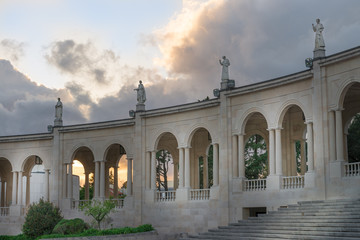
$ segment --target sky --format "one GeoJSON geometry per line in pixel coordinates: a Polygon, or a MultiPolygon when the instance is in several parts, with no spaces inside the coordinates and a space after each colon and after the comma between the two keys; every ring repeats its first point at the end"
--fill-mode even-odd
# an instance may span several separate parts
{"type": "Polygon", "coordinates": [[[150,0],[0,0],[0,136],[46,132],[48,125],[53,125],[56,101],[59,96],[64,105],[63,124],[68,125],[128,118],[128,112],[136,108],[136,87],[141,79],[146,89],[146,110],[198,101],[213,96],[212,90],[220,87],[221,69],[219,59],[225,55],[230,61],[230,78],[234,79],[237,87],[267,80],[305,70],[304,59],[313,56],[314,34],[311,24],[319,17],[324,27],[324,36],[327,56],[360,45],[360,1],[354,0],[150,0]]]}

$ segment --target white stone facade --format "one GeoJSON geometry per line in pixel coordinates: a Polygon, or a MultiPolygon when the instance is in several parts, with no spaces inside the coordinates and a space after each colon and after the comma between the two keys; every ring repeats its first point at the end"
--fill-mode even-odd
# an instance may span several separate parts
{"type": "MultiPolygon", "coordinates": [[[[126,200],[119,200],[117,212],[112,215],[114,226],[135,225],[151,223],[161,232],[198,232],[247,217],[250,208],[264,208],[270,210],[299,201],[344,198],[358,198],[360,194],[360,164],[347,164],[347,151],[346,134],[349,122],[355,114],[360,112],[360,46],[331,56],[314,60],[312,69],[275,79],[247,86],[221,90],[218,98],[205,101],[159,109],[136,112],[134,118],[106,122],[68,126],[54,126],[53,132],[29,135],[0,137],[1,209],[3,213],[0,217],[2,223],[23,216],[24,208],[28,203],[22,195],[27,194],[31,186],[23,188],[22,176],[28,176],[37,155],[43,162],[45,173],[45,198],[59,206],[67,219],[84,215],[76,209],[78,202],[74,201],[73,182],[71,164],[75,158],[84,165],[86,175],[94,173],[96,198],[104,199],[109,197],[107,169],[117,166],[118,160],[125,153],[128,161],[128,187],[126,200]],[[264,180],[250,180],[245,179],[244,144],[252,134],[260,134],[267,141],[269,176],[264,180]],[[155,172],[155,152],[161,149],[167,149],[173,157],[176,168],[175,190],[160,194],[156,193],[155,172]],[[198,157],[206,157],[210,145],[213,145],[213,184],[211,188],[206,184],[200,189],[198,157]],[[294,141],[300,141],[303,147],[307,141],[307,152],[302,148],[302,159],[308,158],[301,163],[301,174],[296,173],[294,141]]],[[[0,229],[1,233],[17,233],[20,228],[13,227],[0,229]]]]}

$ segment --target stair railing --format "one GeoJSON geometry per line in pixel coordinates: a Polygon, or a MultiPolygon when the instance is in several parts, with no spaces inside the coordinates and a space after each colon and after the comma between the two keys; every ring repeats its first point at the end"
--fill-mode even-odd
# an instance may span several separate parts
{"type": "Polygon", "coordinates": [[[302,175],[300,176],[292,176],[282,177],[282,188],[285,189],[291,189],[304,188],[305,183],[304,182],[304,176],[302,175]]]}

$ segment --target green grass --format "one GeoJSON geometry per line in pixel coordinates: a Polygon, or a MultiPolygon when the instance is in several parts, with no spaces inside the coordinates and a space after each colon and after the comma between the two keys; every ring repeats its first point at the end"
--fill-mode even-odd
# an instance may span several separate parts
{"type": "MultiPolygon", "coordinates": [[[[38,239],[57,238],[74,237],[99,236],[112,235],[124,234],[135,233],[139,233],[144,232],[155,230],[154,229],[151,224],[146,224],[133,228],[129,227],[100,230],[94,229],[89,229],[81,233],[77,234],[66,235],[58,234],[53,234],[40,236],[38,239]]],[[[0,240],[34,240],[25,236],[26,235],[21,234],[22,235],[12,236],[0,236],[0,240]]]]}

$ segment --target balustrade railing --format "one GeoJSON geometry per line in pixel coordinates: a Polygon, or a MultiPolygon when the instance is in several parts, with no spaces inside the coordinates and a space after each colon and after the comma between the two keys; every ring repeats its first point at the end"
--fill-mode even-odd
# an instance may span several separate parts
{"type": "Polygon", "coordinates": [[[72,203],[72,209],[78,209],[85,204],[90,202],[92,200],[73,200],[72,203]]]}
{"type": "Polygon", "coordinates": [[[354,163],[344,163],[345,171],[344,170],[344,175],[345,177],[349,177],[360,176],[360,162],[356,162],[354,163]]]}
{"type": "Polygon", "coordinates": [[[266,190],[266,179],[245,179],[244,182],[244,191],[261,191],[266,190]]]}
{"type": "Polygon", "coordinates": [[[191,189],[190,192],[190,200],[209,200],[210,196],[210,189],[191,189]]]}
{"type": "Polygon", "coordinates": [[[156,194],[156,201],[159,202],[168,202],[175,201],[176,197],[176,191],[174,190],[170,191],[157,191],[156,194]]]}
{"type": "Polygon", "coordinates": [[[120,199],[108,199],[111,201],[115,203],[115,208],[118,209],[122,209],[124,206],[124,199],[122,198],[120,199]]]}
{"type": "Polygon", "coordinates": [[[287,177],[282,177],[282,188],[285,189],[289,189],[304,188],[304,176],[289,176],[287,177]]]}
{"type": "Polygon", "coordinates": [[[7,207],[0,207],[0,216],[8,216],[9,214],[9,209],[11,208],[7,207]]]}

